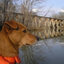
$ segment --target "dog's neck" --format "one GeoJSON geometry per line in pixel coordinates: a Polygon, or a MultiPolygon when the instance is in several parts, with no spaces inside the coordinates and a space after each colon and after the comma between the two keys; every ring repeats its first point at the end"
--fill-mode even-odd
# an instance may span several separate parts
{"type": "MultiPolygon", "coordinates": [[[[5,33],[6,32],[1,31],[0,34],[0,41],[3,45],[1,46],[7,51],[8,50],[10,52],[6,53],[8,52],[3,52],[2,56],[16,56],[18,52],[19,46],[15,45],[13,45],[15,44],[11,42],[8,37],[5,33]],[[6,45],[7,46],[9,47],[7,49],[6,45]],[[13,52],[11,52],[12,49],[13,52]],[[10,48],[9,46],[10,44],[10,48]],[[5,48],[6,47],[6,50],[5,48]],[[9,54],[11,55],[8,55],[9,54]]],[[[3,49],[3,51],[4,51],[4,50],[3,49]]]]}
{"type": "MultiPolygon", "coordinates": [[[[6,31],[1,31],[0,34],[1,35],[0,38],[1,40],[2,38],[4,42],[5,39],[5,42],[8,41],[6,42],[13,43],[13,45],[15,45],[10,39],[6,33],[4,32],[6,31]]],[[[16,45],[18,46],[17,43],[16,45]]]]}

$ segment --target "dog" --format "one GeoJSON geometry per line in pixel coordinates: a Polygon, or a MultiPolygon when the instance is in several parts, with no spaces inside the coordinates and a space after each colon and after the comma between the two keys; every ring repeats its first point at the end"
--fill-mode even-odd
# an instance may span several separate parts
{"type": "Polygon", "coordinates": [[[24,45],[30,45],[34,44],[37,40],[37,39],[34,35],[30,34],[26,27],[22,24],[13,20],[9,21],[6,21],[3,26],[1,31],[0,32],[0,64],[14,64],[16,60],[17,63],[20,63],[20,61],[18,57],[19,52],[19,48],[24,45]]]}

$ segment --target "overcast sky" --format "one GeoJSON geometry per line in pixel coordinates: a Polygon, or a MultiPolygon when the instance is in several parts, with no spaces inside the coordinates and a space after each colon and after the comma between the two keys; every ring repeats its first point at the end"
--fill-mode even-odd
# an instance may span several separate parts
{"type": "Polygon", "coordinates": [[[48,0],[47,2],[48,6],[52,6],[56,8],[63,8],[64,6],[64,0],[48,0]]]}
{"type": "MultiPolygon", "coordinates": [[[[45,3],[45,7],[46,5],[45,9],[50,9],[49,12],[47,16],[51,16],[49,15],[60,12],[64,12],[63,8],[64,10],[64,0],[47,0],[45,3]]],[[[42,14],[43,13],[39,14],[42,15],[42,14]]]]}
{"type": "MultiPolygon", "coordinates": [[[[49,11],[48,16],[49,16],[54,13],[63,12],[64,12],[63,8],[64,10],[64,0],[46,0],[46,2],[44,2],[45,9],[46,10],[42,11],[42,8],[38,8],[38,6],[42,4],[43,7],[43,3],[39,4],[38,5],[37,7],[33,9],[34,12],[38,12],[37,11],[42,13],[38,13],[39,15],[43,15],[43,13],[47,12],[48,9],[49,11]]],[[[17,3],[21,4],[20,3],[21,0],[17,3]]]]}
{"type": "Polygon", "coordinates": [[[47,7],[51,7],[50,11],[51,15],[53,13],[64,12],[63,8],[64,10],[64,0],[49,0],[45,3],[47,7]]]}

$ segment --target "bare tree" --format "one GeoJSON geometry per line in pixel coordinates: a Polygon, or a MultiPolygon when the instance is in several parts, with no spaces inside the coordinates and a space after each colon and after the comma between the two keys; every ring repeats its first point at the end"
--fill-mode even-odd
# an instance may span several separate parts
{"type": "Polygon", "coordinates": [[[4,4],[3,5],[4,0],[0,0],[0,26],[2,26],[3,22],[4,16],[3,12],[4,4]]]}
{"type": "Polygon", "coordinates": [[[4,13],[4,23],[6,20],[9,20],[9,18],[13,17],[11,15],[13,14],[9,13],[13,11],[15,11],[15,7],[13,3],[13,0],[3,0],[3,3],[4,3],[3,12],[4,13]],[[11,16],[11,17],[10,16],[11,16]]]}
{"type": "Polygon", "coordinates": [[[53,18],[64,19],[64,12],[61,12],[53,14],[52,15],[53,18]]]}
{"type": "MultiPolygon", "coordinates": [[[[24,23],[28,24],[26,22],[32,21],[32,17],[33,19],[32,15],[34,14],[32,10],[33,8],[37,6],[41,8],[42,7],[44,7],[39,5],[47,0],[4,0],[3,0],[4,2],[4,18],[5,16],[4,21],[7,19],[8,21],[9,17],[10,17],[10,18],[14,16],[9,12],[15,12],[16,10],[17,7],[18,9],[18,5],[16,4],[14,6],[14,3],[16,3],[19,1],[21,2],[21,7],[20,5],[21,9],[21,13],[23,14],[23,19],[24,23]],[[8,15],[5,14],[6,12],[7,14],[8,15]],[[6,19],[5,20],[5,18],[6,18],[6,19]]],[[[19,3],[18,2],[18,4],[19,4],[19,3]]],[[[36,13],[35,12],[35,14],[36,14],[36,13]]]]}
{"type": "MultiPolygon", "coordinates": [[[[40,7],[44,7],[42,6],[38,6],[39,3],[39,5],[44,2],[46,1],[44,0],[21,0],[21,13],[23,14],[24,20],[23,18],[24,24],[27,24],[29,21],[31,24],[30,20],[31,22],[33,17],[31,16],[34,14],[32,10],[32,9],[37,6],[40,7]]],[[[35,12],[35,14],[36,14],[36,13],[35,12]]]]}

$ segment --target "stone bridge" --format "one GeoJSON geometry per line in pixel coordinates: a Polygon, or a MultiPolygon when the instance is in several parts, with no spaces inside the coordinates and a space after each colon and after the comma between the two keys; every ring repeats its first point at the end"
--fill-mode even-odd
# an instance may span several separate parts
{"type": "MultiPolygon", "coordinates": [[[[23,21],[23,15],[19,13],[13,13],[12,16],[9,18],[8,19],[12,19],[12,18],[15,19],[16,21],[18,21],[24,24],[24,25],[27,26],[28,30],[33,33],[32,34],[36,35],[36,36],[38,36],[43,39],[45,38],[56,37],[58,36],[64,35],[64,20],[61,19],[51,18],[50,17],[40,17],[40,16],[36,16],[35,14],[32,18],[32,21],[30,20],[30,22],[25,22],[23,21]]],[[[7,19],[7,18],[6,19],[7,19]]]]}
{"type": "Polygon", "coordinates": [[[15,14],[17,15],[13,14],[16,16],[14,17],[16,21],[19,21],[23,23],[23,24],[27,26],[28,30],[30,30],[32,33],[33,34],[40,37],[44,39],[45,38],[55,37],[59,36],[64,35],[64,20],[60,19],[53,18],[47,17],[33,16],[32,21],[33,22],[29,21],[31,22],[24,22],[23,19],[23,15],[21,14],[15,14]]]}

